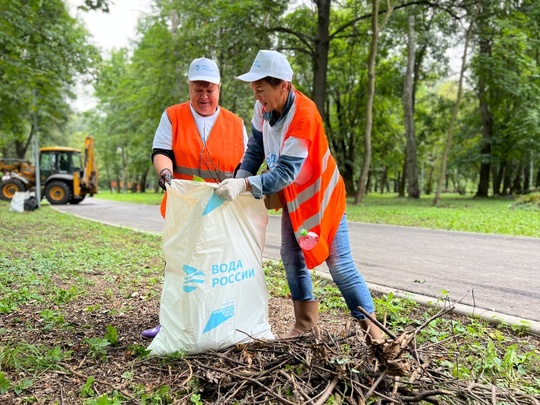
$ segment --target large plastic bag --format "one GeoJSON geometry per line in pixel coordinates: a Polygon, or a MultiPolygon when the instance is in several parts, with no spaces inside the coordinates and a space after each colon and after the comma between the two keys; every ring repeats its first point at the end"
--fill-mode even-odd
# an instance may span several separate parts
{"type": "Polygon", "coordinates": [[[234,202],[225,201],[213,193],[217,185],[183,180],[173,180],[172,185],[167,188],[167,201],[163,243],[163,250],[166,262],[164,282],[160,307],[160,323],[162,328],[149,347],[152,355],[162,355],[178,351],[188,354],[200,353],[210,349],[222,349],[237,343],[249,342],[254,339],[273,339],[268,319],[268,294],[262,264],[262,251],[264,246],[268,214],[263,201],[255,199],[250,195],[240,195],[234,202]]]}
{"type": "Polygon", "coordinates": [[[19,191],[14,193],[13,197],[10,203],[10,211],[18,212],[20,213],[24,212],[24,201],[30,197],[30,192],[28,191],[21,192],[19,191]]]}

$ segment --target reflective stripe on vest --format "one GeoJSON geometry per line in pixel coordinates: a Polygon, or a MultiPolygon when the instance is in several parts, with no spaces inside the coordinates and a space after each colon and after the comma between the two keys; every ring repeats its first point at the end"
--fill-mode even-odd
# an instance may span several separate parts
{"type": "MultiPolygon", "coordinates": [[[[174,177],[176,178],[189,179],[193,180],[193,176],[197,176],[212,182],[218,182],[218,178],[219,179],[233,178],[234,171],[222,171],[217,167],[210,170],[204,170],[200,168],[189,168],[181,166],[174,165],[174,173],[180,175],[174,177]]],[[[208,162],[209,166],[212,165],[208,162]]]]}
{"type": "MultiPolygon", "coordinates": [[[[306,218],[302,224],[295,230],[297,241],[301,235],[300,233],[303,229],[310,230],[319,226],[321,222],[324,213],[329,208],[329,204],[332,196],[341,179],[337,164],[334,169],[329,183],[323,193],[320,210],[310,217],[306,218]]],[[[312,196],[320,191],[322,180],[319,178],[313,185],[299,193],[293,201],[286,203],[290,213],[291,212],[295,211],[300,205],[304,203],[312,196]]],[[[329,155],[331,151],[327,150],[327,155],[329,155]]]]}

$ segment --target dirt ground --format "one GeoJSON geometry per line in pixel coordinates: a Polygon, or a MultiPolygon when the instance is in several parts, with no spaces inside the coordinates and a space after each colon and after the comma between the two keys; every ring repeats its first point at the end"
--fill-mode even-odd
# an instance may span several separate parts
{"type": "MultiPolygon", "coordinates": [[[[151,391],[163,384],[163,370],[152,372],[158,362],[152,361],[148,364],[139,360],[133,348],[145,348],[151,341],[141,338],[140,331],[158,324],[159,299],[145,300],[144,290],[127,297],[115,294],[114,285],[96,279],[97,284],[88,295],[58,307],[48,309],[60,312],[64,319],[63,325],[51,326],[50,322],[39,315],[44,308],[37,308],[32,305],[21,306],[16,313],[0,315],[1,322],[0,345],[13,345],[20,342],[25,342],[19,351],[12,354],[25,371],[11,370],[3,364],[2,369],[11,383],[19,382],[21,387],[25,386],[24,379],[30,381],[29,386],[16,393],[11,389],[0,395],[0,404],[81,404],[90,400],[81,396],[81,391],[90,376],[96,381],[92,386],[94,398],[104,394],[111,396],[113,391],[132,392],[134,385],[145,391],[151,391]],[[31,364],[25,365],[27,355],[37,360],[40,356],[34,353],[32,347],[60,348],[71,355],[52,368],[33,371],[31,364]],[[119,342],[117,346],[108,346],[105,359],[92,355],[86,342],[88,338],[106,336],[108,324],[114,326],[118,332],[119,342]],[[131,376],[126,378],[126,372],[131,376]]],[[[275,334],[288,332],[295,322],[291,300],[269,297],[269,321],[275,334]]],[[[342,329],[346,316],[338,317],[323,313],[319,321],[330,329],[342,329]]],[[[9,363],[9,358],[0,358],[4,363],[9,363]]]]}
{"type": "MultiPolygon", "coordinates": [[[[371,386],[387,397],[397,394],[399,381],[385,374],[380,362],[366,344],[361,331],[345,311],[321,312],[319,326],[325,332],[297,342],[278,341],[248,348],[231,348],[227,351],[172,359],[148,358],[140,356],[150,342],[141,338],[140,331],[158,324],[159,298],[146,299],[148,285],[128,295],[111,281],[107,282],[99,275],[94,275],[95,286],[84,295],[58,307],[38,308],[32,303],[21,306],[13,313],[0,315],[0,347],[18,348],[0,355],[3,377],[9,381],[10,389],[0,395],[0,404],[83,404],[87,405],[118,404],[254,404],[359,403],[371,386]],[[118,345],[108,346],[101,354],[91,350],[87,339],[106,337],[108,324],[114,326],[118,334],[118,345]],[[47,309],[61,315],[63,319],[49,319],[41,312],[47,309]],[[52,348],[58,348],[69,355],[62,358],[52,348]],[[326,394],[331,402],[318,402],[326,394]]],[[[407,402],[417,403],[421,395],[436,394],[432,387],[444,387],[444,392],[456,392],[456,404],[475,404],[474,398],[483,398],[469,386],[447,375],[438,368],[431,369],[419,363],[410,367],[424,374],[415,382],[420,394],[408,389],[401,393],[401,399],[408,398],[407,402]],[[474,397],[463,396],[470,391],[474,397]]],[[[269,321],[274,334],[287,333],[294,323],[293,308],[290,299],[269,297],[269,321]]],[[[445,356],[444,351],[436,345],[429,345],[430,357],[445,356]]],[[[486,399],[490,403],[493,387],[484,386],[486,399]]],[[[527,403],[523,398],[509,395],[520,403],[527,403]]],[[[530,337],[532,341],[540,346],[540,339],[530,337]]],[[[3,383],[0,371],[0,393],[3,383]]],[[[423,309],[419,308],[419,320],[423,309]]]]}

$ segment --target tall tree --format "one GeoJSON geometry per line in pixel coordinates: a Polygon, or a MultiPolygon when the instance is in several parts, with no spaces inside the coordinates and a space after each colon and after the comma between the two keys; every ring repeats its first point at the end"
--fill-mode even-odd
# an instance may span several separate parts
{"type": "Polygon", "coordinates": [[[469,26],[466,32],[464,48],[458,83],[458,90],[455,105],[453,110],[447,135],[446,142],[441,163],[441,170],[439,178],[435,197],[433,203],[436,207],[439,203],[445,177],[446,177],[447,161],[452,142],[453,134],[459,111],[463,92],[463,82],[464,76],[467,66],[467,55],[472,32],[478,10],[477,6],[469,22],[469,26]]]}
{"type": "Polygon", "coordinates": [[[316,0],[317,10],[317,33],[315,43],[313,58],[313,62],[314,66],[313,71],[313,87],[312,98],[319,110],[321,116],[325,117],[325,111],[324,107],[326,98],[327,78],[328,55],[330,43],[330,37],[329,32],[330,20],[331,0],[316,0]]]}
{"type": "MultiPolygon", "coordinates": [[[[480,176],[476,196],[479,197],[487,197],[489,192],[489,187],[491,164],[491,152],[493,133],[493,123],[494,121],[488,98],[489,96],[489,70],[486,70],[479,74],[477,89],[479,101],[480,112],[482,119],[482,137],[480,171],[480,176]]],[[[492,32],[489,21],[490,8],[487,2],[481,4],[481,16],[479,26],[479,35],[478,42],[479,46],[478,59],[488,61],[490,57],[492,45],[492,32]]]]}
{"type": "Polygon", "coordinates": [[[379,0],[372,0],[372,9],[371,30],[372,34],[368,62],[368,90],[366,106],[366,122],[364,138],[364,156],[360,178],[358,184],[358,190],[353,204],[361,204],[366,191],[368,178],[371,162],[371,136],[373,123],[372,119],[373,111],[373,102],[375,95],[375,66],[377,51],[379,33],[380,33],[391,14],[394,6],[390,4],[389,0],[387,2],[387,9],[382,22],[380,26],[378,21],[379,11],[379,0]]]}
{"type": "Polygon", "coordinates": [[[415,27],[415,11],[414,7],[410,7],[407,11],[408,12],[407,49],[407,64],[404,82],[403,100],[406,134],[406,175],[408,190],[408,196],[411,198],[420,198],[420,191],[418,181],[417,165],[416,142],[416,138],[414,120],[414,91],[413,87],[414,79],[414,73],[416,50],[415,27]]]}

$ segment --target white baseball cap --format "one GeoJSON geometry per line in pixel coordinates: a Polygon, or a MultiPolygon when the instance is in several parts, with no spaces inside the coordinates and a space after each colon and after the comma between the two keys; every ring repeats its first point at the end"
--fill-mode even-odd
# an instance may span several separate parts
{"type": "Polygon", "coordinates": [[[236,77],[236,79],[247,82],[253,82],[268,76],[291,82],[293,76],[293,72],[290,65],[285,56],[280,52],[269,50],[260,50],[257,55],[253,63],[249,72],[236,77]]]}
{"type": "Polygon", "coordinates": [[[217,84],[220,84],[220,74],[217,66],[215,62],[209,59],[205,58],[199,58],[192,61],[188,73],[188,81],[204,81],[217,84]]]}

